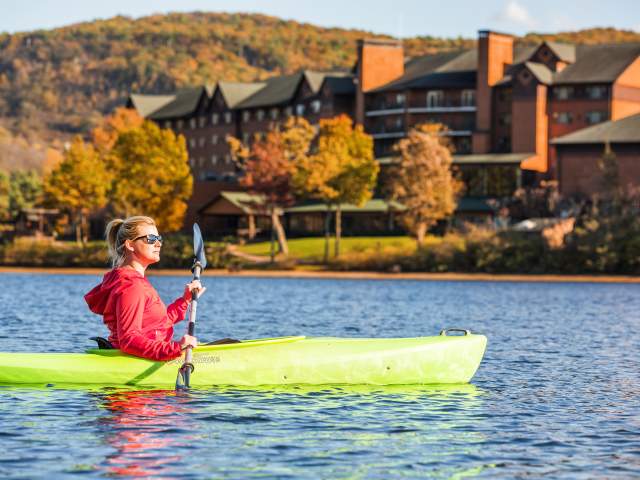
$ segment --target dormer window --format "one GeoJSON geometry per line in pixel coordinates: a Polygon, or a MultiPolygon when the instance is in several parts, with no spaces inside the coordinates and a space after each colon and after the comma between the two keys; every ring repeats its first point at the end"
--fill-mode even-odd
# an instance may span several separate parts
{"type": "Polygon", "coordinates": [[[217,113],[213,113],[211,117],[211,120],[213,125],[217,125],[219,121],[219,115],[217,113]]]}
{"type": "Polygon", "coordinates": [[[320,100],[315,100],[311,102],[311,108],[314,114],[315,113],[319,113],[322,105],[320,100]]]}
{"type": "Polygon", "coordinates": [[[465,107],[470,107],[475,106],[475,91],[470,89],[466,90],[463,90],[461,94],[461,105],[465,107]]]}
{"type": "Polygon", "coordinates": [[[230,124],[232,121],[232,113],[230,112],[225,112],[224,116],[225,122],[226,124],[230,124]]]}
{"type": "Polygon", "coordinates": [[[431,91],[427,92],[427,99],[426,97],[427,104],[427,108],[435,108],[443,106],[444,94],[442,90],[438,90],[436,91],[431,91]]]}

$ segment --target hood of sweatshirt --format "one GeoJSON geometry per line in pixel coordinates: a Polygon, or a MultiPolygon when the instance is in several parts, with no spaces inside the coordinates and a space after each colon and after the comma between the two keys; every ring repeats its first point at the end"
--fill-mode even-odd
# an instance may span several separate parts
{"type": "Polygon", "coordinates": [[[146,278],[136,271],[128,268],[117,268],[106,273],[103,278],[102,282],[85,295],[85,300],[92,312],[101,315],[103,315],[108,304],[113,294],[127,287],[132,283],[141,281],[146,283],[146,278]]]}

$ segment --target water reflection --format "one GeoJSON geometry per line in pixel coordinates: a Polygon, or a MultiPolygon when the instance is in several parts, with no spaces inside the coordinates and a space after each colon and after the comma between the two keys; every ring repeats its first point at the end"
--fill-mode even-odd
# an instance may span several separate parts
{"type": "Polygon", "coordinates": [[[189,435],[181,437],[175,434],[187,433],[194,425],[186,400],[174,391],[160,390],[147,390],[143,391],[119,391],[101,395],[100,406],[109,412],[109,415],[100,418],[98,422],[108,444],[114,449],[114,453],[105,458],[104,468],[110,475],[125,476],[159,476],[168,475],[173,470],[172,466],[181,461],[181,456],[173,454],[178,446],[182,446],[189,435]]]}
{"type": "MultiPolygon", "coordinates": [[[[222,475],[249,477],[263,474],[305,476],[307,471],[323,471],[330,463],[332,475],[372,474],[409,469],[416,472],[447,476],[459,474],[467,468],[454,465],[461,458],[477,458],[486,439],[482,429],[483,391],[473,385],[413,386],[359,386],[337,385],[317,386],[296,385],[292,386],[237,387],[233,386],[195,389],[185,393],[163,390],[92,392],[107,414],[100,417],[97,423],[104,440],[113,450],[98,467],[114,476],[171,477],[182,475],[222,475]]],[[[487,466],[480,464],[472,467],[479,471],[487,466]]]]}

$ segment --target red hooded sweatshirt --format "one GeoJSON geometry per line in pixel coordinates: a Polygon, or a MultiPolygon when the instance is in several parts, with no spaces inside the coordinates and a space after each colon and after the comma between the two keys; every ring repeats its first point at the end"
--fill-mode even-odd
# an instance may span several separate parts
{"type": "Polygon", "coordinates": [[[110,331],[109,340],[113,346],[129,354],[158,361],[170,360],[181,356],[180,342],[172,341],[173,325],[184,318],[188,303],[181,297],[166,308],[156,291],[146,278],[137,271],[126,268],[117,268],[106,273],[102,282],[85,295],[85,299],[92,312],[103,316],[103,320],[110,331]]]}

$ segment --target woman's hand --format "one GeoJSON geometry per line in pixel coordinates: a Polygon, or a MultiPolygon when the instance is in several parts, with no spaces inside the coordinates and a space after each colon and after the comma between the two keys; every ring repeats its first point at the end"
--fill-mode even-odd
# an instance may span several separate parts
{"type": "Polygon", "coordinates": [[[190,303],[192,299],[192,291],[196,290],[199,298],[206,291],[206,287],[203,287],[200,280],[194,280],[186,285],[183,295],[183,299],[190,303]]]}
{"type": "Polygon", "coordinates": [[[197,344],[197,339],[196,337],[186,334],[181,338],[180,343],[181,349],[184,350],[188,347],[197,347],[198,343],[197,344]]]}

